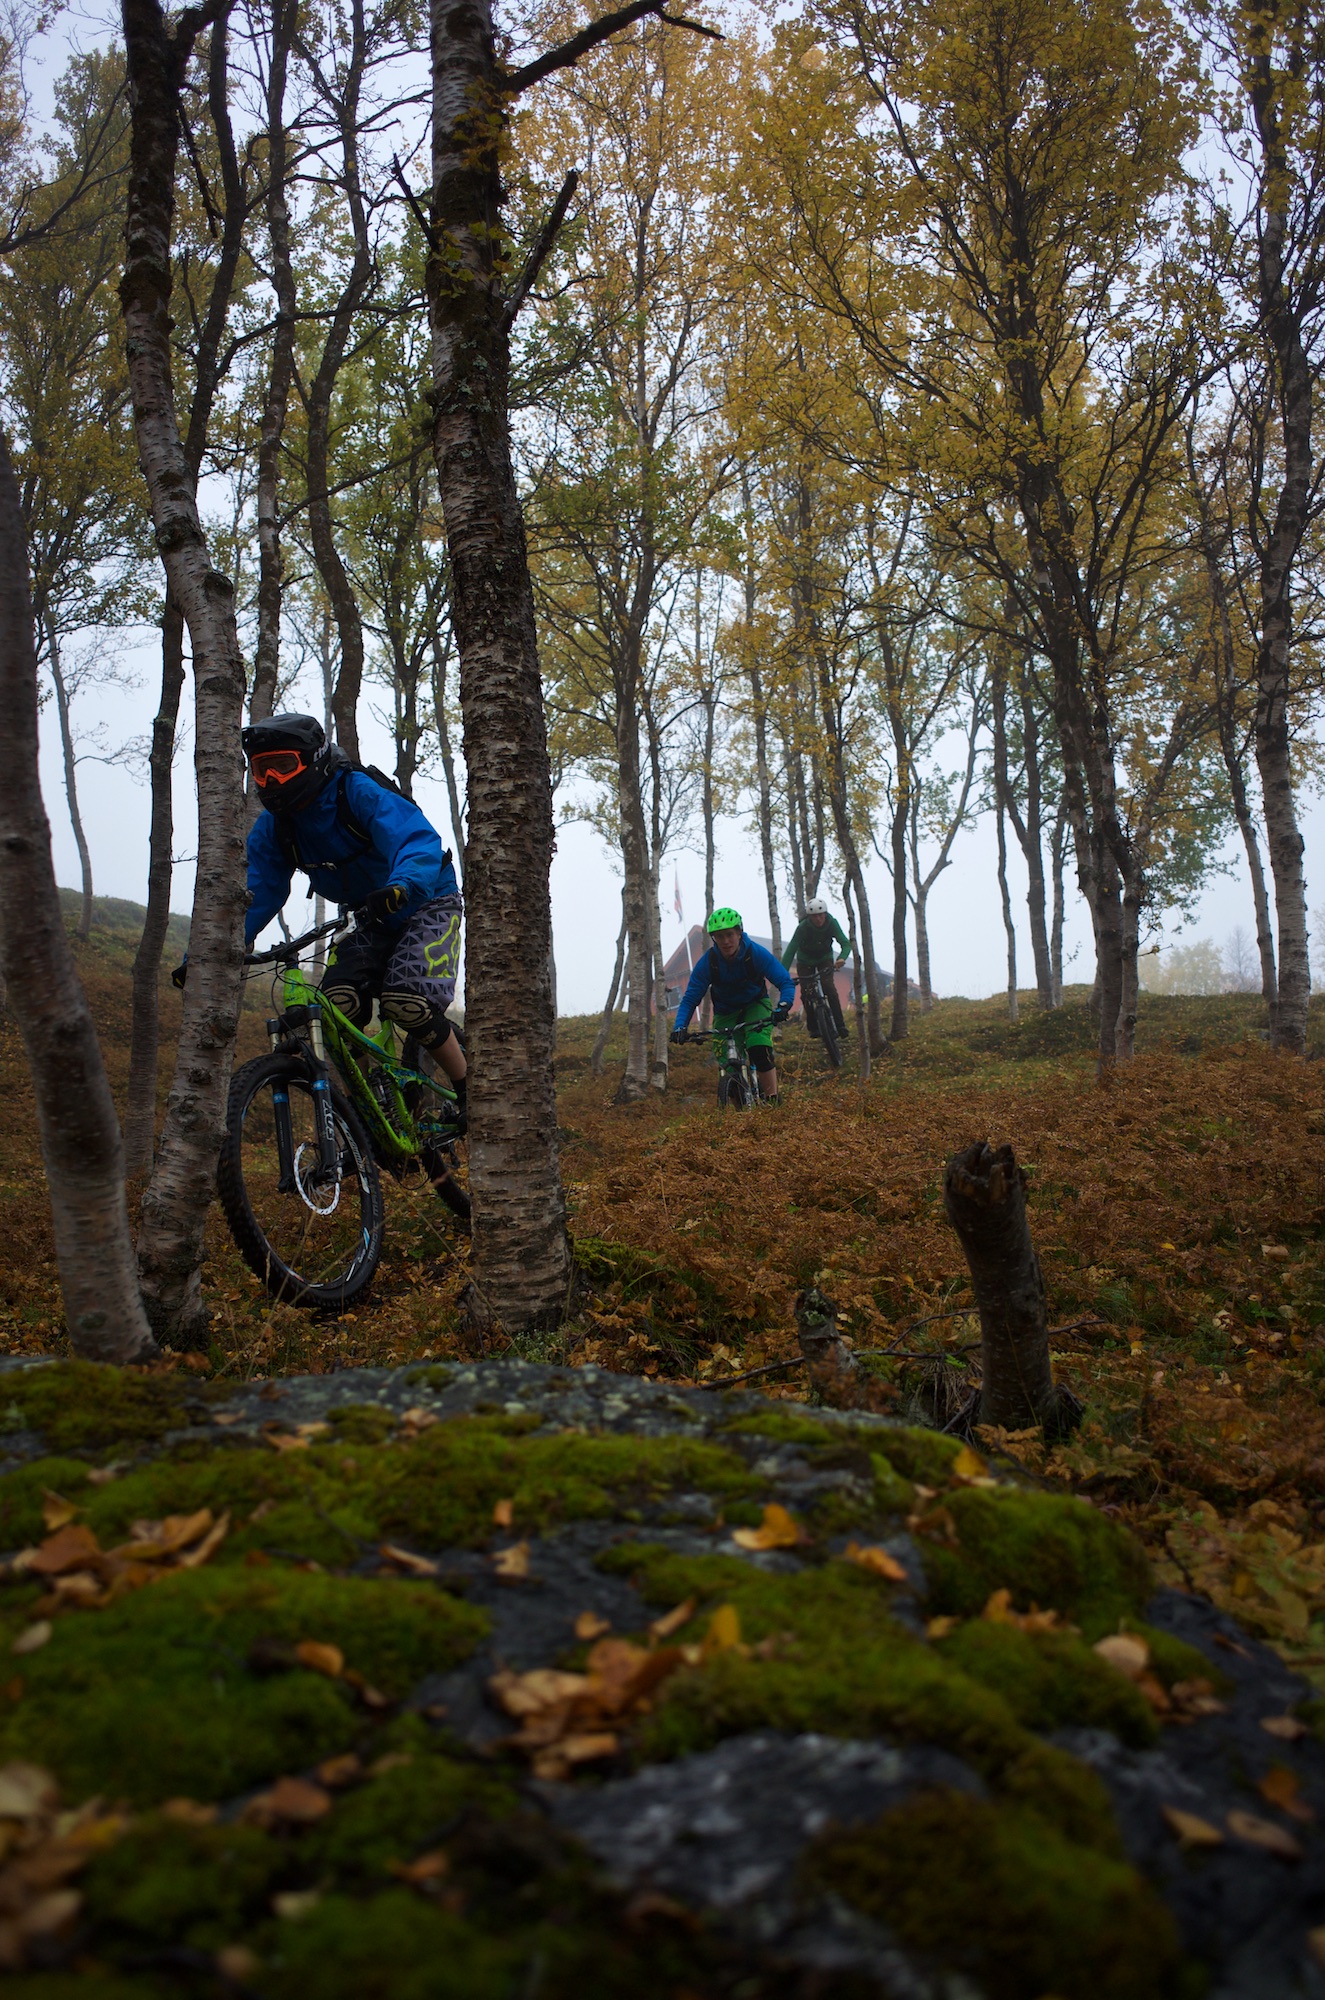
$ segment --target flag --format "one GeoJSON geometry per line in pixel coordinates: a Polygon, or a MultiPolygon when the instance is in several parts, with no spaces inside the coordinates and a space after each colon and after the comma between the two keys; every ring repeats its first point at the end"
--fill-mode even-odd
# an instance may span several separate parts
{"type": "Polygon", "coordinates": [[[683,921],[683,906],[681,893],[679,885],[679,876],[674,866],[674,909],[678,921],[683,921]]]}

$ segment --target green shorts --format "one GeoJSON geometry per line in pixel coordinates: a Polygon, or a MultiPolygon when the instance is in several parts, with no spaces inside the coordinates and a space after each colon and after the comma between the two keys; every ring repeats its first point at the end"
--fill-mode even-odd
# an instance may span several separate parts
{"type": "Polygon", "coordinates": [[[745,1020],[744,1040],[747,1049],[772,1048],[772,1038],[769,1024],[774,1004],[766,997],[732,1012],[714,1014],[712,1031],[715,1037],[725,1035],[740,1021],[745,1020]]]}

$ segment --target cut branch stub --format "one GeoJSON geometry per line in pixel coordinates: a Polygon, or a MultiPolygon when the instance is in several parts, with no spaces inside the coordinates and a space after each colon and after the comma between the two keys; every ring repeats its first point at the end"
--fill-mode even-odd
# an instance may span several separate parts
{"type": "Polygon", "coordinates": [[[969,1266],[981,1324],[982,1348],[981,1423],[1016,1431],[1037,1423],[1051,1436],[1070,1430],[1080,1414],[1076,1398],[1053,1383],[1049,1352],[1047,1307],[1043,1279],[1030,1233],[1025,1204],[1025,1175],[1007,1144],[994,1151],[985,1140],[969,1146],[949,1159],[945,1175],[945,1211],[961,1242],[969,1266]]]}

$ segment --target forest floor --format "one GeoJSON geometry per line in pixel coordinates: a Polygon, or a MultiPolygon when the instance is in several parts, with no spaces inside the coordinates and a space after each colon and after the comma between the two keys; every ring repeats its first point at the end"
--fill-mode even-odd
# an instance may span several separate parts
{"type": "MultiPolygon", "coordinates": [[[[0,1547],[27,1553],[1,1565],[0,1821],[0,1961],[30,2000],[132,2000],[181,1992],[414,1996],[909,1996],[951,2000],[959,1972],[994,2000],[1325,1996],[1325,1702],[1325,1527],[1324,1012],[1306,1064],[1271,1057],[1254,999],[1146,1001],[1136,1063],[1099,1087],[1084,996],[1012,1026],[1001,1003],[941,1002],[863,1086],[792,1026],[779,1047],[784,1103],[746,1118],[717,1112],[706,1051],[683,1051],[666,1097],[614,1107],[620,1050],[591,1075],[592,1021],[560,1023],[558,1065],[564,1168],[583,1287],[561,1331],[479,1358],[457,1336],[466,1247],[429,1194],[388,1188],[389,1252],[369,1301],[335,1323],[270,1308],[214,1221],[207,1274],[212,1350],[126,1373],[24,1365],[64,1350],[37,1141],[17,1030],[0,1015],[0,1547]],[[932,1428],[968,1394],[978,1338],[962,1256],[941,1209],[944,1159],[978,1136],[1015,1145],[1051,1299],[1056,1372],[1086,1404],[1083,1426],[1063,1445],[985,1430],[965,1451],[932,1428]],[[810,1280],[837,1301],[863,1360],[853,1409],[808,1407],[791,1312],[810,1280]],[[746,1387],[727,1378],[786,1362],[746,1387]]],[[[115,1087],[125,1079],[130,929],[106,922],[80,956],[115,1087]]],[[[243,1018],[243,1054],[261,1046],[262,995],[243,1018]]]]}

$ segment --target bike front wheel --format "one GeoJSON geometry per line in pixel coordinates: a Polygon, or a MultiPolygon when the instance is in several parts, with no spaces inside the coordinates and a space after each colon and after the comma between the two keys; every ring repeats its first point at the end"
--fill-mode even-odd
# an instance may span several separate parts
{"type": "MultiPolygon", "coordinates": [[[[464,1138],[458,1135],[438,1142],[420,1141],[420,1157],[424,1170],[438,1197],[457,1219],[466,1223],[471,1219],[472,1208],[469,1190],[467,1148],[464,1138]]],[[[434,1058],[412,1035],[406,1040],[402,1057],[404,1065],[428,1077],[436,1077],[443,1088],[450,1089],[449,1079],[434,1058]]],[[[417,1116],[421,1106],[414,1102],[411,1107],[417,1116]]],[[[442,1100],[435,1100],[435,1109],[442,1110],[442,1100]]],[[[456,1030],[457,1039],[464,1043],[456,1030]]]]}
{"type": "Polygon", "coordinates": [[[718,1086],[718,1103],[720,1108],[746,1110],[754,1104],[754,1092],[752,1086],[739,1072],[726,1072],[720,1078],[718,1086]]]}
{"type": "Polygon", "coordinates": [[[819,1012],[818,1032],[824,1052],[830,1067],[836,1069],[841,1067],[843,1059],[842,1051],[835,1024],[829,1007],[825,1004],[819,1012]]]}
{"type": "Polygon", "coordinates": [[[337,1157],[334,1170],[321,1166],[312,1082],[297,1061],[270,1054],[245,1065],[231,1081],[225,1137],[218,1167],[218,1193],[233,1237],[247,1266],[277,1300],[309,1309],[340,1311],[365,1293],[377,1270],[384,1242],[384,1204],[378,1167],[363,1122],[349,1101],[333,1085],[331,1098],[337,1157]]]}

